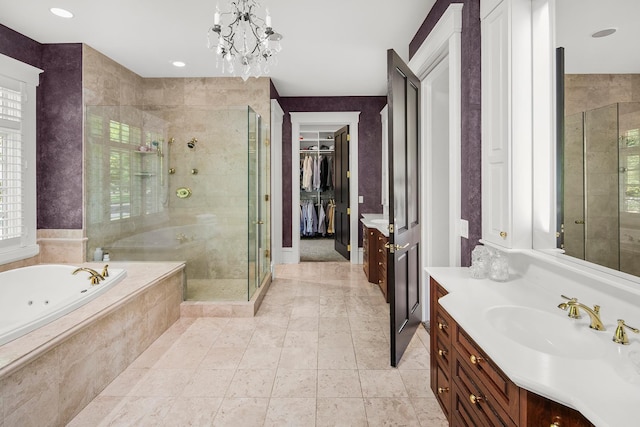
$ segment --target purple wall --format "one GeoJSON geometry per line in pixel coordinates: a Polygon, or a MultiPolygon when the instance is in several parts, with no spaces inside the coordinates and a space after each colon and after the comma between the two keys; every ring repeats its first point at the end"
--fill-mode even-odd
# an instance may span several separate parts
{"type": "MultiPolygon", "coordinates": [[[[291,121],[288,113],[295,112],[360,111],[358,135],[359,141],[358,147],[359,195],[364,197],[364,203],[359,205],[359,213],[382,213],[382,207],[380,203],[381,195],[380,187],[381,179],[381,147],[382,141],[380,112],[386,103],[386,97],[281,97],[279,101],[285,113],[283,125],[283,166],[283,247],[291,247],[292,242],[291,229],[292,225],[290,216],[292,187],[291,176],[291,146],[292,136],[291,121]]],[[[358,242],[361,247],[361,234],[358,242]]]]}
{"type": "Polygon", "coordinates": [[[481,237],[481,83],[480,0],[438,0],[423,23],[409,46],[410,55],[413,56],[447,8],[452,3],[463,3],[462,56],[462,83],[461,94],[462,102],[461,107],[462,123],[461,136],[462,140],[461,155],[461,214],[462,218],[469,221],[469,239],[461,238],[461,260],[463,266],[469,266],[471,261],[471,252],[481,237]]]}
{"type": "Polygon", "coordinates": [[[83,122],[82,85],[82,44],[41,44],[5,26],[0,25],[0,53],[45,70],[40,76],[40,85],[37,90],[37,228],[42,229],[81,229],[83,207],[82,200],[82,130],[83,122]]]}
{"type": "Polygon", "coordinates": [[[1,24],[0,25],[0,53],[36,67],[41,68],[42,45],[39,43],[1,24]]]}
{"type": "Polygon", "coordinates": [[[44,72],[41,78],[41,94],[40,99],[37,154],[37,194],[38,208],[37,225],[39,229],[83,229],[83,109],[82,86],[82,44],[64,44],[54,45],[44,44],[42,52],[42,61],[44,72]]]}

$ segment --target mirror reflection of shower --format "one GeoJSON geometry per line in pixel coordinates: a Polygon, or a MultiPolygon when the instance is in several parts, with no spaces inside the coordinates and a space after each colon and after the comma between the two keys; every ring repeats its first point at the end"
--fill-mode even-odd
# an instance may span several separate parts
{"type": "Polygon", "coordinates": [[[564,152],[564,198],[563,202],[564,226],[564,249],[566,254],[631,274],[640,275],[640,264],[636,262],[640,250],[640,103],[617,103],[565,117],[564,152]]]}

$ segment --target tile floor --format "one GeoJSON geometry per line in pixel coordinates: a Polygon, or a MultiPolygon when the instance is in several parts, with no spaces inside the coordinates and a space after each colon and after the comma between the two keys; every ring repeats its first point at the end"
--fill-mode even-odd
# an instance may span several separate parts
{"type": "Polygon", "coordinates": [[[276,277],[256,317],[239,319],[219,318],[181,318],[80,413],[68,426],[263,426],[444,426],[448,425],[429,387],[429,335],[420,327],[397,369],[389,367],[388,307],[377,287],[367,282],[361,267],[344,262],[336,263],[325,262],[278,266],[276,277]]]}

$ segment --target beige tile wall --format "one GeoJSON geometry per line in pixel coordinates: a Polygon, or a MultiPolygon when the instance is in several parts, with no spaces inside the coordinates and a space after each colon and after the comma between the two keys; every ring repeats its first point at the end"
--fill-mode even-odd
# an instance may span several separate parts
{"type": "Polygon", "coordinates": [[[640,101],[640,74],[567,74],[565,77],[565,116],[569,116],[573,114],[598,108],[619,102],[635,102],[640,101]]]}

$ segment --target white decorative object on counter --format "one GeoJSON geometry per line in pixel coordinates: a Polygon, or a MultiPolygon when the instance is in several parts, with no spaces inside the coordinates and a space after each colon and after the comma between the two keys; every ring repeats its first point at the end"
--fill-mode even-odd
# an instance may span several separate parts
{"type": "Polygon", "coordinates": [[[477,245],[472,252],[472,264],[470,268],[470,277],[477,279],[485,279],[488,275],[490,264],[491,254],[488,248],[482,245],[477,245]]]}
{"type": "Polygon", "coordinates": [[[508,258],[501,252],[497,250],[494,250],[491,255],[489,273],[489,278],[494,281],[503,282],[509,279],[509,271],[508,258]]]}

